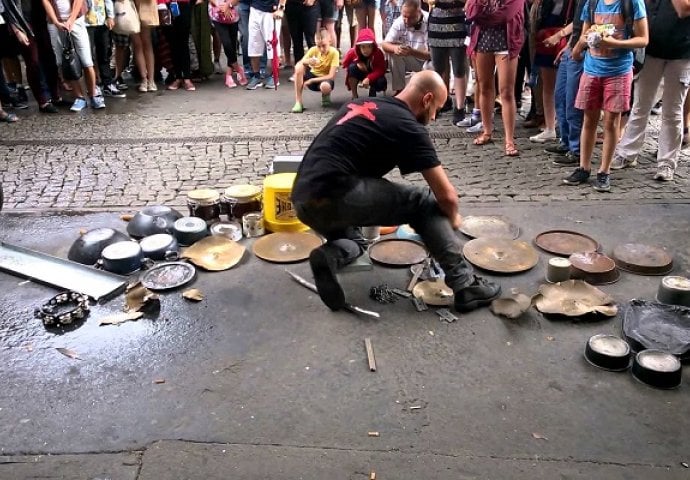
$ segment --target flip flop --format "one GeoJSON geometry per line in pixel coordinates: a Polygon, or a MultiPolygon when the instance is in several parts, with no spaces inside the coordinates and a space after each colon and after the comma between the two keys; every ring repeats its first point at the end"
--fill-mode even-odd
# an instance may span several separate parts
{"type": "Polygon", "coordinates": [[[16,114],[12,113],[8,113],[6,112],[4,116],[0,116],[0,122],[13,123],[17,122],[19,120],[16,114]]]}

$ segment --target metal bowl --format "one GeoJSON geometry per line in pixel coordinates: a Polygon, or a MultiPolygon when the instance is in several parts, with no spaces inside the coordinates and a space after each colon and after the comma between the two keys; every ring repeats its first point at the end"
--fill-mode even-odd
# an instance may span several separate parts
{"type": "Polygon", "coordinates": [[[129,237],[124,233],[111,228],[97,228],[88,231],[75,240],[68,252],[68,259],[81,264],[90,265],[95,265],[101,256],[102,251],[108,246],[117,242],[129,240],[129,237]]]}
{"type": "Polygon", "coordinates": [[[166,206],[158,205],[160,206],[149,206],[144,208],[136,214],[129,222],[127,228],[129,235],[135,238],[141,238],[152,235],[162,233],[172,233],[175,221],[183,216],[179,211],[166,206]]]}
{"type": "Polygon", "coordinates": [[[628,369],[630,365],[631,351],[630,346],[621,338],[611,335],[598,334],[591,337],[586,344],[584,355],[585,359],[592,365],[610,371],[623,371],[628,369]]]}

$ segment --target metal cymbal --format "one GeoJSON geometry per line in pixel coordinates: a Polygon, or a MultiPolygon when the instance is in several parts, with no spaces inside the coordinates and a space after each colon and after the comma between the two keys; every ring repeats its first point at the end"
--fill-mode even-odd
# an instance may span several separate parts
{"type": "Polygon", "coordinates": [[[322,245],[323,241],[320,237],[313,233],[303,232],[298,233],[286,232],[281,232],[269,234],[257,239],[253,246],[253,251],[256,256],[267,261],[277,263],[290,263],[302,261],[307,259],[312,250],[322,245]]]}
{"type": "Polygon", "coordinates": [[[488,237],[497,238],[518,239],[520,228],[513,224],[505,216],[464,216],[459,230],[470,238],[486,238],[488,237]]]}
{"type": "Polygon", "coordinates": [[[656,245],[635,244],[630,243],[616,246],[613,251],[613,258],[616,264],[619,268],[629,272],[644,275],[663,275],[673,270],[673,257],[664,247],[656,245]]]}
{"type": "Polygon", "coordinates": [[[574,253],[583,252],[593,252],[601,250],[598,242],[592,238],[582,233],[566,230],[550,230],[540,233],[535,239],[535,244],[546,252],[561,256],[569,256],[574,253]]]}
{"type": "Polygon", "coordinates": [[[210,271],[218,271],[230,269],[240,261],[245,251],[245,247],[223,236],[208,236],[198,241],[191,246],[183,250],[180,258],[187,258],[195,265],[210,271]]]}
{"type": "Polygon", "coordinates": [[[384,239],[376,242],[370,246],[368,251],[370,259],[375,262],[384,265],[394,267],[404,267],[416,264],[423,261],[427,258],[428,254],[426,247],[422,244],[413,240],[405,239],[384,239]]]}
{"type": "Polygon", "coordinates": [[[535,249],[527,242],[509,239],[493,238],[479,238],[468,241],[463,248],[463,253],[466,259],[474,265],[485,270],[500,273],[515,273],[525,271],[532,268],[537,264],[539,257],[535,249]]]}
{"type": "Polygon", "coordinates": [[[440,306],[448,306],[453,304],[453,292],[445,283],[442,279],[437,279],[435,280],[423,281],[416,284],[413,289],[412,292],[415,298],[421,298],[427,305],[440,306]]]}

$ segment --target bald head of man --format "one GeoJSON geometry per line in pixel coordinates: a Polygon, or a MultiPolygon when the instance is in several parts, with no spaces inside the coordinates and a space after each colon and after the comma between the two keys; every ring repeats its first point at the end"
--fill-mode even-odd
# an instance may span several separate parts
{"type": "Polygon", "coordinates": [[[425,125],[436,118],[437,111],[445,104],[447,97],[447,89],[440,75],[433,71],[426,70],[413,74],[408,84],[397,96],[398,99],[406,103],[419,122],[425,125]]]}

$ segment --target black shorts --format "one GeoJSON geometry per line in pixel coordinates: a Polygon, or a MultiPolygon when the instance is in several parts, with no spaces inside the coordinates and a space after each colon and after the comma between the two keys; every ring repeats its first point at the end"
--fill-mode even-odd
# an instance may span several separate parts
{"type": "Polygon", "coordinates": [[[322,20],[332,20],[334,16],[334,0],[319,0],[320,12],[320,17],[322,20]]]}
{"type": "MultiPolygon", "coordinates": [[[[311,70],[307,70],[304,75],[304,78],[303,76],[305,82],[310,79],[318,77],[312,73],[311,70]]],[[[307,85],[308,90],[316,91],[316,92],[320,91],[320,84],[316,83],[313,84],[307,85]]],[[[331,89],[333,89],[335,84],[333,80],[327,80],[331,87],[331,89]]]]}
{"type": "Polygon", "coordinates": [[[8,24],[0,25],[0,58],[10,58],[18,56],[20,53],[20,49],[19,44],[14,34],[10,32],[8,24]]]}

